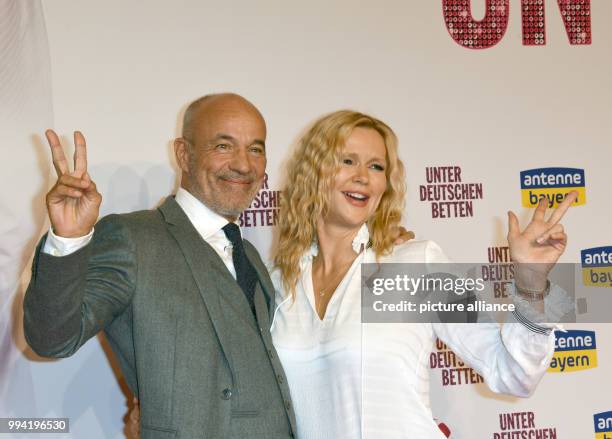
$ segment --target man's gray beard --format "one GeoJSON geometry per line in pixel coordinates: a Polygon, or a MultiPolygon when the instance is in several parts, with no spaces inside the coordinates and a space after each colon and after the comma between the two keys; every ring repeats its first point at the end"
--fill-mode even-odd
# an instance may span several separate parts
{"type": "MultiPolygon", "coordinates": [[[[227,209],[227,207],[222,206],[218,205],[214,205],[208,206],[209,208],[217,213],[222,216],[227,217],[233,217],[238,218],[242,212],[248,208],[252,201],[252,197],[251,200],[243,207],[238,207],[234,209],[227,209]]],[[[215,202],[211,204],[216,204],[215,202]]]]}
{"type": "MultiPolygon", "coordinates": [[[[189,178],[192,195],[214,212],[224,217],[233,217],[238,218],[242,212],[248,208],[259,191],[262,182],[254,188],[247,201],[245,201],[244,206],[239,206],[228,210],[227,206],[223,206],[213,200],[206,200],[203,193],[199,190],[198,185],[194,183],[192,178],[189,178]]],[[[191,176],[197,175],[195,168],[196,165],[192,154],[188,163],[189,171],[191,176]]]]}
{"type": "Polygon", "coordinates": [[[248,208],[259,191],[259,187],[256,187],[245,202],[241,205],[234,208],[234,207],[223,205],[212,200],[207,200],[196,185],[191,184],[191,191],[192,195],[214,212],[224,217],[233,217],[238,218],[242,212],[248,208]]]}

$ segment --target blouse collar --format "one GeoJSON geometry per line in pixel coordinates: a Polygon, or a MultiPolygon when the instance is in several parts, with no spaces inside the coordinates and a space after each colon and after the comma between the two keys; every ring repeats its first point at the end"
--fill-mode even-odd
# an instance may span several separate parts
{"type": "MultiPolygon", "coordinates": [[[[362,249],[367,248],[370,236],[369,235],[369,231],[366,223],[364,223],[359,230],[352,242],[352,248],[355,253],[360,253],[362,249]]],[[[314,258],[318,253],[318,245],[316,239],[315,239],[308,250],[304,254],[303,261],[314,258]]]]}

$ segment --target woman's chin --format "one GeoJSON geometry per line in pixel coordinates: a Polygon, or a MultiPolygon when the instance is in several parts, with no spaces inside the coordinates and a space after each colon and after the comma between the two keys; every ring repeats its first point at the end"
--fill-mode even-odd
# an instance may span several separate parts
{"type": "Polygon", "coordinates": [[[358,230],[368,219],[364,217],[360,218],[351,217],[349,218],[338,218],[334,220],[328,221],[330,220],[324,222],[328,225],[333,225],[334,227],[343,228],[349,230],[358,230]]]}

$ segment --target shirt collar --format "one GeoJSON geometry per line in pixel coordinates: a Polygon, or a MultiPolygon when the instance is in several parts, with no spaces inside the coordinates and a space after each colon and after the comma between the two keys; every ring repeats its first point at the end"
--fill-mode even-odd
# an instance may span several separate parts
{"type": "Polygon", "coordinates": [[[178,188],[175,198],[176,201],[183,210],[191,222],[203,239],[207,239],[220,231],[225,225],[229,223],[227,219],[212,210],[207,206],[182,187],[178,188]]]}
{"type": "MultiPolygon", "coordinates": [[[[352,247],[353,251],[357,254],[361,252],[362,248],[367,248],[369,240],[369,231],[366,223],[364,223],[359,230],[352,242],[352,247]]],[[[314,240],[309,249],[304,253],[303,259],[306,260],[315,257],[318,253],[318,246],[316,240],[314,240]]]]}

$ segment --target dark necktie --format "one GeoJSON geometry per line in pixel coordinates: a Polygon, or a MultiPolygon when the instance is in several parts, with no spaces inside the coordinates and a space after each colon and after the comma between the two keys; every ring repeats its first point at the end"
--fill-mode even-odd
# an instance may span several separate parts
{"type": "Polygon", "coordinates": [[[233,262],[236,273],[236,279],[246,298],[253,313],[255,314],[254,299],[255,286],[258,279],[256,271],[246,256],[244,247],[239,228],[235,223],[229,223],[223,227],[224,233],[231,243],[233,248],[232,253],[233,262]]]}

